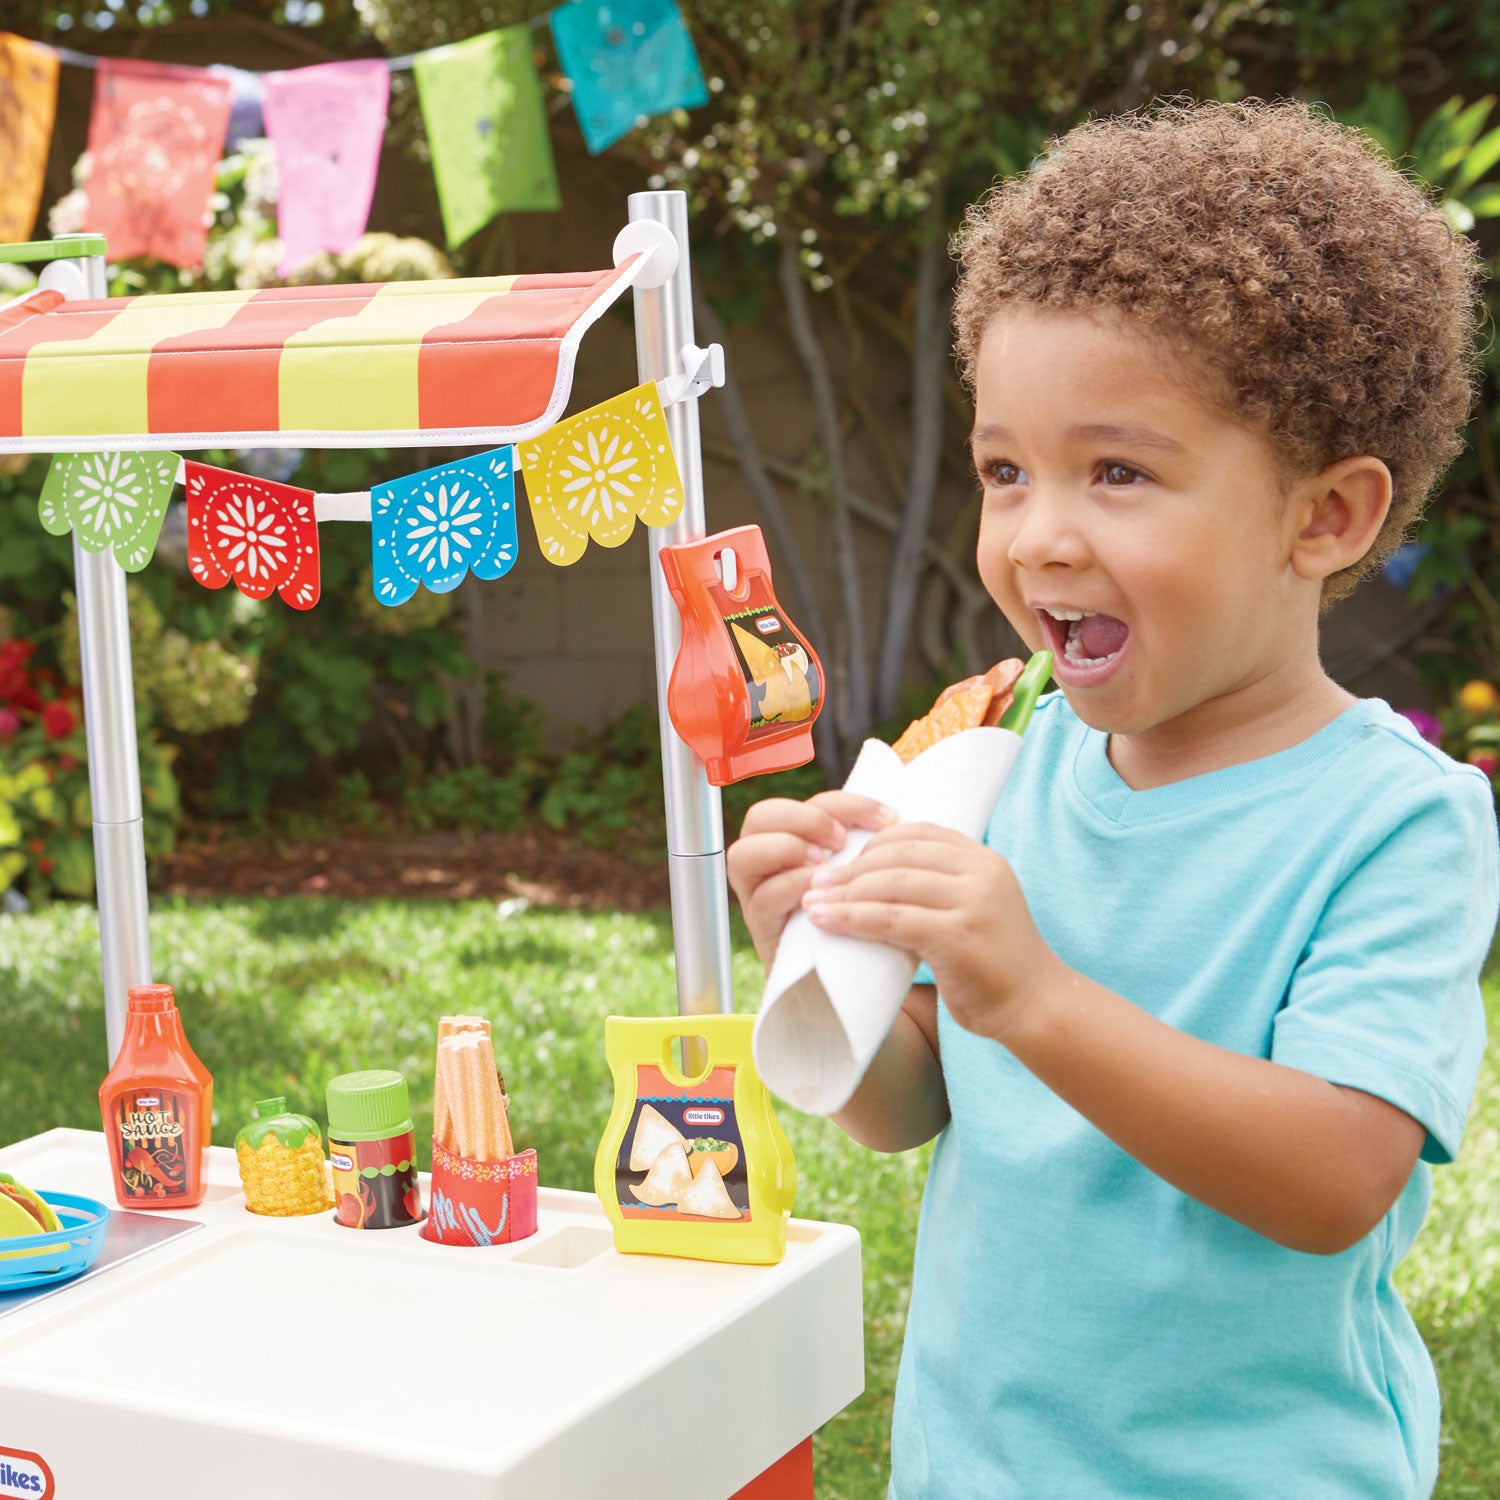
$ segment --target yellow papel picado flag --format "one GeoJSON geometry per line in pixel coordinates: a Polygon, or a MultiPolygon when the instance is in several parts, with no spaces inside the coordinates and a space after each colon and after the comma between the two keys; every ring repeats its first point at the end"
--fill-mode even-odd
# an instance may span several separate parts
{"type": "Polygon", "coordinates": [[[557,566],[570,565],[583,555],[590,537],[605,547],[619,546],[631,536],[638,518],[650,527],[666,526],[678,517],[683,501],[682,485],[655,383],[650,382],[557,424],[538,438],[516,444],[528,498],[528,505],[544,557],[557,566]]]}

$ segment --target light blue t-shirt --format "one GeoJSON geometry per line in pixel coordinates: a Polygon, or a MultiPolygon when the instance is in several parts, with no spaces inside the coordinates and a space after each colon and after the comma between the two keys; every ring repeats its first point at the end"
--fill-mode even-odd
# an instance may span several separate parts
{"type": "Polygon", "coordinates": [[[921,1215],[892,1437],[891,1500],[1420,1500],[1437,1477],[1439,1401],[1431,1360],[1390,1279],[1429,1206],[1429,1166],[1457,1152],[1483,1049],[1485,1024],[1478,981],[1500,905],[1495,813],[1488,780],[1430,747],[1382,700],[1362,700],[1297,747],[1144,792],[1130,790],[1107,760],[1107,735],[1086,727],[1057,692],[1041,701],[985,839],[1013,864],[1041,933],[1064,962],[1177,1028],[1242,1054],[1268,1058],[1389,1100],[1427,1127],[1423,1158],[1385,1220],[1348,1251],[1328,1257],[1288,1250],[1182,1193],[1119,1148],[997,1044],[966,1032],[939,1006],[941,1057],[952,1118],[934,1152],[921,1215]]]}

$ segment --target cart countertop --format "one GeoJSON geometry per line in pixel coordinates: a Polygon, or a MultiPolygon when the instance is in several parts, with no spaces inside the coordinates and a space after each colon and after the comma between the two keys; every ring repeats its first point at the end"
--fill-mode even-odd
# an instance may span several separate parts
{"type": "MultiPolygon", "coordinates": [[[[99,1500],[119,1494],[126,1476],[152,1475],[152,1493],[239,1500],[357,1494],[364,1500],[431,1495],[456,1500],[727,1500],[863,1391],[859,1235],[848,1227],[792,1219],[784,1261],[768,1268],[615,1253],[609,1224],[594,1195],[540,1188],[537,1235],[515,1244],[476,1249],[430,1245],[413,1228],[354,1232],[323,1216],[274,1220],[246,1212],[233,1151],[213,1148],[206,1199],[171,1215],[203,1227],[0,1318],[0,1449],[39,1454],[53,1470],[57,1500],[99,1500]]],[[[0,1166],[34,1188],[112,1199],[103,1135],[56,1129],[0,1150],[0,1166]]]]}

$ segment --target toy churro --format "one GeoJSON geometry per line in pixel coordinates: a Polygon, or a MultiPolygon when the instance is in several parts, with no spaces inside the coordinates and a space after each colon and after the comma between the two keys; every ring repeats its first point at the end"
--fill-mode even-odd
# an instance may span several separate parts
{"type": "Polygon", "coordinates": [[[434,1139],[450,1152],[469,1160],[498,1161],[514,1155],[506,1101],[495,1064],[488,1022],[476,1017],[445,1017],[440,1021],[434,1100],[434,1139]]]}

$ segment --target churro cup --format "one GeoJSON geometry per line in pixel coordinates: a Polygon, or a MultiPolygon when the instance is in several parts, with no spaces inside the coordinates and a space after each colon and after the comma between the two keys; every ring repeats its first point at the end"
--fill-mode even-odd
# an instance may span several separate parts
{"type": "Polygon", "coordinates": [[[428,1215],[419,1233],[425,1240],[446,1245],[481,1247],[511,1243],[534,1234],[537,1227],[537,1154],[534,1148],[492,1161],[461,1157],[434,1141],[428,1215]]]}

